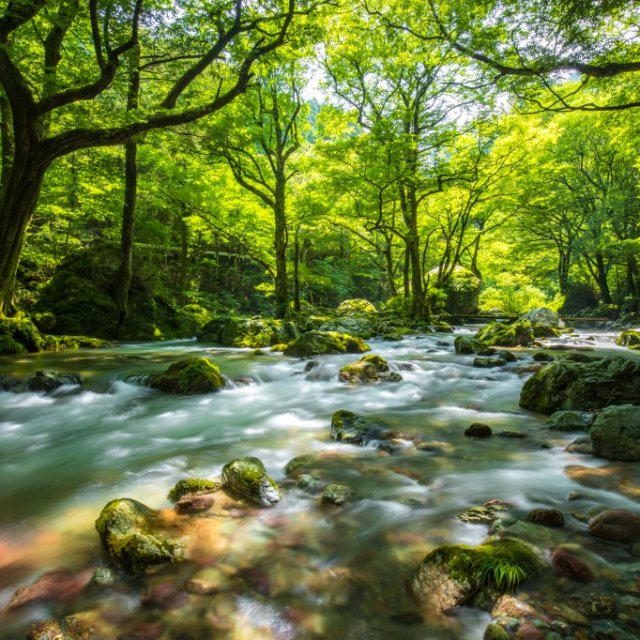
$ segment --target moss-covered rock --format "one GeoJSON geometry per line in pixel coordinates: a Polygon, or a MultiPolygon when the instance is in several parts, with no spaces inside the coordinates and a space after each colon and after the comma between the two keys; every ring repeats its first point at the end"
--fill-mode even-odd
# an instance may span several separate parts
{"type": "Polygon", "coordinates": [[[354,499],[354,492],[349,487],[339,484],[333,483],[326,486],[323,491],[321,499],[323,504],[332,504],[337,506],[341,506],[354,499]]]}
{"type": "Polygon", "coordinates": [[[263,464],[257,457],[247,457],[237,459],[225,465],[222,472],[222,481],[225,487],[242,495],[251,502],[260,506],[269,507],[278,503],[281,498],[281,493],[277,484],[267,473],[263,464]]]}
{"type": "Polygon", "coordinates": [[[301,335],[295,340],[288,345],[284,352],[285,356],[300,357],[307,357],[325,354],[358,353],[362,353],[370,350],[369,346],[360,338],[349,335],[336,332],[310,331],[301,335]]]}
{"type": "Polygon", "coordinates": [[[220,372],[219,367],[207,359],[199,357],[192,357],[172,364],[166,371],[151,378],[149,385],[166,393],[187,395],[209,393],[217,391],[225,387],[225,382],[220,372]]]}
{"type": "Polygon", "coordinates": [[[391,372],[387,361],[379,355],[372,354],[363,357],[359,361],[346,365],[340,369],[339,376],[339,381],[350,383],[362,383],[397,382],[402,381],[402,376],[396,372],[391,372]]]}
{"type": "Polygon", "coordinates": [[[43,392],[49,392],[65,385],[78,385],[82,382],[79,376],[72,374],[64,374],[50,370],[39,370],[27,379],[25,385],[28,391],[43,392]]]}
{"type": "Polygon", "coordinates": [[[220,484],[210,480],[197,478],[186,478],[178,481],[170,491],[169,490],[168,499],[172,502],[176,502],[186,494],[204,492],[210,492],[215,491],[220,488],[220,484]]]}
{"type": "Polygon", "coordinates": [[[486,356],[494,355],[496,353],[496,349],[474,338],[467,336],[457,336],[454,341],[454,348],[456,353],[465,355],[468,354],[476,354],[486,356]]]}
{"type": "Polygon", "coordinates": [[[546,427],[552,430],[564,431],[568,432],[575,431],[588,431],[593,423],[594,416],[591,412],[571,411],[557,411],[550,416],[546,423],[546,427]]]}
{"type": "Polygon", "coordinates": [[[563,328],[564,324],[557,312],[554,311],[548,308],[540,307],[529,311],[520,316],[519,321],[528,321],[535,327],[548,327],[556,329],[563,328]]]}
{"type": "Polygon", "coordinates": [[[590,430],[590,435],[594,454],[600,457],[612,460],[627,461],[640,461],[640,406],[624,405],[622,406],[611,406],[604,409],[597,415],[590,430]]]}
{"type": "Polygon", "coordinates": [[[226,346],[250,348],[260,348],[284,343],[288,343],[298,337],[299,333],[294,323],[281,320],[277,320],[230,318],[224,325],[217,341],[226,346]]]}
{"type": "Polygon", "coordinates": [[[372,440],[378,440],[391,438],[395,435],[383,426],[369,420],[352,412],[345,410],[339,410],[334,413],[331,420],[331,427],[330,434],[331,438],[339,442],[363,446],[372,440]]]}
{"type": "Polygon", "coordinates": [[[342,302],[338,307],[336,311],[338,315],[344,316],[347,315],[368,315],[375,314],[377,311],[373,304],[365,299],[349,299],[342,302]]]}
{"type": "Polygon", "coordinates": [[[634,330],[626,330],[618,335],[615,341],[617,345],[622,346],[628,347],[632,349],[640,349],[640,331],[634,330]]]}
{"type": "Polygon", "coordinates": [[[528,347],[532,345],[535,337],[533,325],[527,320],[523,320],[508,324],[497,322],[493,322],[489,324],[476,333],[475,339],[489,346],[517,347],[519,346],[528,347]]]}
{"type": "Polygon", "coordinates": [[[362,316],[348,316],[332,319],[321,324],[319,328],[320,331],[326,331],[342,333],[366,339],[370,338],[375,334],[373,323],[368,317],[362,316]]]}
{"type": "Polygon", "coordinates": [[[591,411],[617,404],[640,404],[640,364],[618,357],[599,359],[582,363],[563,358],[548,365],[537,372],[524,383],[520,398],[520,406],[535,412],[548,414],[561,410],[591,411]]]}
{"type": "Polygon", "coordinates": [[[173,541],[163,526],[158,512],[135,500],[122,498],[110,501],[103,509],[95,524],[96,529],[106,550],[114,564],[126,572],[134,574],[142,574],[150,567],[175,561],[178,557],[179,546],[173,541]]]}
{"type": "Polygon", "coordinates": [[[23,317],[18,317],[14,318],[4,318],[0,319],[0,355],[16,355],[22,353],[28,352],[32,353],[41,351],[45,348],[46,342],[45,338],[29,318],[23,317]]]}
{"type": "Polygon", "coordinates": [[[466,605],[490,608],[499,595],[508,591],[539,573],[539,562],[535,552],[528,546],[521,542],[508,538],[502,538],[475,547],[464,545],[441,546],[426,556],[413,576],[410,585],[413,596],[420,605],[432,611],[445,612],[454,607],[466,605]]]}

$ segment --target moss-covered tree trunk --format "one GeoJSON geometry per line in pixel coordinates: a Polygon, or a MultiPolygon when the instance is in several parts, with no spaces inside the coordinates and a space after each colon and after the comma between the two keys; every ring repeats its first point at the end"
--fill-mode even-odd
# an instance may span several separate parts
{"type": "Polygon", "coordinates": [[[276,263],[275,286],[275,318],[280,319],[287,317],[289,297],[288,290],[287,261],[288,233],[286,214],[286,183],[284,163],[282,167],[278,167],[275,177],[276,178],[274,203],[275,233],[275,253],[276,263]]]}

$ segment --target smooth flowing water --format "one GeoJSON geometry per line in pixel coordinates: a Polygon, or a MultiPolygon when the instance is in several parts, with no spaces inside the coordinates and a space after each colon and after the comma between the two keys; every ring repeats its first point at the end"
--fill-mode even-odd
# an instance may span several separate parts
{"type": "MultiPolygon", "coordinates": [[[[252,351],[213,348],[194,341],[125,345],[107,349],[0,359],[0,373],[23,378],[43,367],[81,375],[84,384],[50,393],[0,393],[0,639],[25,638],[32,622],[98,609],[112,622],[112,638],[215,638],[481,638],[489,615],[468,609],[447,620],[419,619],[404,584],[426,553],[442,543],[480,543],[487,535],[487,526],[465,524],[454,516],[469,507],[493,499],[507,500],[523,511],[536,507],[577,510],[567,499],[572,491],[585,491],[565,470],[573,465],[599,467],[606,461],[565,452],[570,436],[543,429],[544,418],[518,409],[519,393],[527,374],[517,372],[517,367],[531,361],[529,351],[518,351],[520,362],[489,370],[472,367],[473,356],[455,355],[451,335],[435,334],[391,342],[371,341],[372,352],[382,355],[402,371],[401,383],[352,386],[337,381],[338,368],[358,358],[351,355],[318,357],[316,367],[306,372],[307,362],[275,354],[255,355],[252,351]],[[119,582],[112,588],[87,587],[78,594],[44,597],[30,606],[7,608],[14,592],[52,570],[64,568],[81,577],[106,563],[93,525],[104,504],[115,497],[131,497],[157,509],[170,509],[167,492],[180,477],[218,478],[225,462],[248,455],[261,458],[271,476],[284,487],[284,499],[275,508],[224,518],[203,516],[198,560],[168,567],[149,583],[119,582]],[[206,355],[219,364],[227,379],[252,378],[253,385],[236,385],[213,395],[187,397],[168,396],[125,380],[133,375],[159,372],[174,361],[189,355],[206,355]],[[397,431],[433,443],[430,451],[417,450],[411,441],[391,456],[372,445],[362,448],[336,443],[329,438],[330,415],[340,408],[371,417],[397,431]],[[343,508],[321,506],[318,496],[308,495],[285,477],[285,463],[301,454],[317,454],[314,472],[322,481],[348,484],[357,498],[343,508]],[[183,583],[203,569],[217,569],[223,584],[215,596],[187,595],[176,605],[153,606],[143,600],[154,579],[183,583]],[[472,422],[487,422],[495,432],[519,431],[526,439],[495,437],[481,441],[463,437],[464,429],[472,422]]],[[[588,549],[594,564],[614,567],[623,560],[588,537],[584,522],[570,521],[561,536],[588,549]]],[[[633,508],[638,497],[611,487],[589,488],[589,503],[633,508]]],[[[598,335],[597,349],[614,351],[610,336],[598,335]]]]}

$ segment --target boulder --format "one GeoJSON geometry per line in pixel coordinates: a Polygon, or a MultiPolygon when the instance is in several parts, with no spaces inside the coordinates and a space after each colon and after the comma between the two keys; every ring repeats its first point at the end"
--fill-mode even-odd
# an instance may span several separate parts
{"type": "Polygon", "coordinates": [[[308,357],[325,354],[362,353],[370,350],[369,346],[365,344],[361,338],[336,332],[328,332],[315,330],[304,333],[288,345],[283,355],[295,357],[308,357]]]}
{"type": "Polygon", "coordinates": [[[548,429],[568,432],[575,431],[588,431],[593,423],[594,419],[593,413],[576,411],[557,411],[551,415],[545,424],[548,429]]]}
{"type": "Polygon", "coordinates": [[[19,317],[14,318],[0,318],[0,355],[15,355],[27,352],[37,352],[42,351],[45,347],[45,338],[29,318],[19,317]]]}
{"type": "Polygon", "coordinates": [[[569,596],[566,600],[566,604],[590,619],[613,619],[617,617],[617,606],[615,600],[607,595],[599,593],[583,593],[573,596],[569,596]]]}
{"type": "Polygon", "coordinates": [[[626,544],[634,544],[640,541],[640,515],[625,509],[619,508],[605,510],[589,520],[588,527],[589,532],[594,536],[608,541],[626,544]]]}
{"type": "Polygon", "coordinates": [[[547,308],[536,308],[521,315],[518,321],[528,321],[535,327],[548,327],[556,329],[564,328],[564,324],[557,312],[547,308]]]}
{"type": "Polygon", "coordinates": [[[576,557],[568,550],[559,547],[552,550],[550,554],[550,560],[552,568],[557,575],[564,577],[576,582],[587,583],[594,581],[595,577],[593,572],[587,563],[576,557]]]}
{"type": "Polygon", "coordinates": [[[220,317],[213,320],[204,325],[197,333],[197,340],[217,343],[227,346],[242,348],[259,348],[288,343],[298,337],[299,331],[294,323],[282,320],[265,319],[257,318],[220,317]]]}
{"type": "Polygon", "coordinates": [[[640,363],[617,357],[600,359],[582,363],[563,358],[555,361],[537,372],[524,383],[520,398],[520,407],[536,412],[549,414],[561,410],[594,411],[611,405],[640,404],[640,363]]]}
{"type": "Polygon", "coordinates": [[[377,313],[375,306],[370,302],[365,299],[349,299],[342,302],[338,307],[336,311],[338,315],[342,316],[355,315],[371,315],[377,313]]]}
{"type": "Polygon", "coordinates": [[[491,524],[498,518],[504,515],[509,508],[508,504],[499,500],[490,500],[479,506],[472,507],[457,515],[456,517],[463,522],[471,524],[491,524]]]}
{"type": "Polygon", "coordinates": [[[27,390],[38,392],[50,392],[64,385],[79,385],[81,381],[79,376],[71,374],[62,374],[58,372],[50,370],[40,370],[28,378],[25,384],[27,390]]]}
{"type": "Polygon", "coordinates": [[[256,505],[267,507],[273,506],[281,500],[281,493],[277,484],[267,473],[263,463],[257,458],[251,456],[231,461],[223,467],[222,476],[222,481],[225,487],[243,496],[256,505]]]}
{"type": "Polygon", "coordinates": [[[539,565],[536,553],[528,546],[511,538],[500,538],[475,547],[464,545],[456,545],[439,547],[426,556],[410,581],[410,589],[418,604],[431,612],[444,613],[454,607],[468,605],[490,609],[500,594],[507,592],[538,573],[539,565]]]}
{"type": "Polygon", "coordinates": [[[518,347],[518,346],[529,347],[533,344],[535,336],[534,335],[533,325],[527,320],[523,320],[508,324],[497,322],[492,322],[476,333],[475,339],[489,346],[518,347]]]}
{"type": "Polygon", "coordinates": [[[625,330],[618,335],[615,341],[616,345],[628,347],[632,349],[640,349],[640,331],[636,330],[625,330]]]}
{"type": "Polygon", "coordinates": [[[492,430],[490,426],[482,423],[473,423],[465,430],[464,435],[468,437],[479,438],[487,438],[492,436],[492,430]]]}
{"type": "Polygon", "coordinates": [[[110,501],[103,509],[95,525],[102,542],[111,559],[120,569],[133,574],[142,574],[150,567],[175,561],[177,559],[178,547],[164,528],[158,512],[135,500],[122,498],[110,501]]]}
{"type": "Polygon", "coordinates": [[[356,414],[346,410],[339,410],[332,415],[330,436],[334,440],[348,444],[352,444],[362,446],[373,440],[387,439],[394,436],[385,427],[356,414]]]}
{"type": "Polygon", "coordinates": [[[333,319],[322,323],[319,327],[319,331],[332,332],[336,332],[350,335],[366,339],[370,338],[375,334],[373,324],[369,318],[364,316],[345,316],[333,319]]]}
{"type": "Polygon", "coordinates": [[[540,508],[531,510],[527,515],[527,521],[533,523],[550,527],[563,528],[565,523],[563,514],[559,510],[553,509],[546,509],[540,508]]]}
{"type": "Polygon", "coordinates": [[[178,481],[170,491],[167,498],[172,502],[177,502],[184,496],[188,494],[207,492],[214,492],[220,488],[220,484],[210,480],[197,478],[186,478],[178,481]]]}
{"type": "Polygon", "coordinates": [[[339,376],[339,381],[350,383],[367,383],[390,382],[398,382],[402,381],[402,376],[396,372],[391,372],[387,361],[379,355],[372,354],[363,357],[357,362],[346,365],[340,369],[339,376]]]}
{"type": "Polygon", "coordinates": [[[323,491],[321,499],[323,504],[332,504],[338,506],[342,505],[349,501],[353,500],[354,496],[354,492],[350,488],[343,485],[333,483],[326,486],[323,491]]]}
{"type": "Polygon", "coordinates": [[[477,356],[473,362],[473,366],[477,368],[490,368],[501,367],[506,365],[506,361],[501,357],[497,356],[489,357],[481,356],[477,356]]]}
{"type": "Polygon", "coordinates": [[[166,393],[191,395],[215,392],[225,387],[225,382],[217,365],[205,358],[199,357],[191,357],[173,364],[161,374],[151,377],[149,385],[166,393]]]}
{"type": "Polygon", "coordinates": [[[611,406],[604,409],[598,414],[591,428],[590,433],[594,454],[600,457],[612,460],[629,461],[640,461],[640,406],[628,405],[611,406]]]}
{"type": "Polygon", "coordinates": [[[474,354],[490,356],[496,354],[496,349],[490,347],[485,343],[468,336],[457,336],[454,341],[454,349],[457,354],[474,354]]]}

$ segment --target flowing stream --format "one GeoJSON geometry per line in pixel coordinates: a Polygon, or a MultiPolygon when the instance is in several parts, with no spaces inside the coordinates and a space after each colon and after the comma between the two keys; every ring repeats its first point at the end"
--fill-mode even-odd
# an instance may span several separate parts
{"type": "MultiPolygon", "coordinates": [[[[338,382],[338,369],[359,356],[321,356],[309,372],[307,362],[271,353],[256,355],[250,350],[216,348],[193,341],[122,345],[104,350],[38,354],[0,360],[0,373],[23,378],[42,367],[82,376],[82,387],[65,387],[52,394],[0,392],[0,640],[25,638],[33,622],[96,609],[111,612],[114,638],[193,639],[215,637],[244,638],[481,638],[490,615],[469,608],[446,620],[418,618],[405,588],[406,581],[423,557],[438,544],[481,543],[488,527],[463,523],[454,516],[467,508],[495,498],[508,501],[524,512],[535,507],[558,508],[566,514],[596,504],[634,508],[638,498],[613,486],[584,488],[565,472],[571,466],[599,467],[607,462],[564,450],[575,435],[544,430],[544,418],[518,409],[519,392],[528,373],[518,373],[517,367],[531,362],[531,350],[514,350],[520,361],[502,368],[482,369],[472,367],[473,357],[454,354],[452,335],[435,334],[391,342],[370,341],[372,352],[384,356],[404,377],[400,383],[352,386],[338,382]],[[67,597],[51,596],[24,607],[6,608],[17,589],[33,583],[43,574],[63,567],[81,576],[106,562],[93,524],[105,503],[116,497],[131,497],[157,509],[171,509],[166,492],[182,477],[218,478],[225,462],[248,455],[260,458],[273,478],[283,486],[283,499],[277,507],[226,519],[199,517],[206,532],[198,561],[170,566],[144,586],[135,581],[117,583],[112,589],[90,586],[67,597]],[[157,373],[172,362],[190,355],[205,355],[218,363],[227,379],[252,378],[253,384],[237,384],[216,394],[187,397],[168,396],[127,380],[131,375],[157,373]],[[331,414],[342,408],[376,419],[391,429],[432,444],[429,451],[417,450],[410,438],[394,453],[336,443],[329,438],[331,414]],[[316,454],[314,474],[324,481],[345,483],[355,491],[355,501],[341,508],[325,506],[285,476],[285,463],[302,454],[316,454]],[[185,595],[178,606],[140,606],[150,585],[162,580],[185,581],[204,568],[220,570],[224,585],[215,596],[185,595]],[[496,435],[486,440],[465,438],[464,429],[473,422],[488,423],[496,435]],[[568,502],[570,492],[588,493],[589,502],[568,502]],[[519,432],[527,438],[499,437],[502,430],[519,432]]],[[[625,562],[622,552],[591,540],[582,521],[568,519],[566,528],[541,546],[569,540],[587,549],[594,565],[614,569],[625,562]]],[[[593,334],[596,351],[615,352],[610,335],[593,334]]]]}

